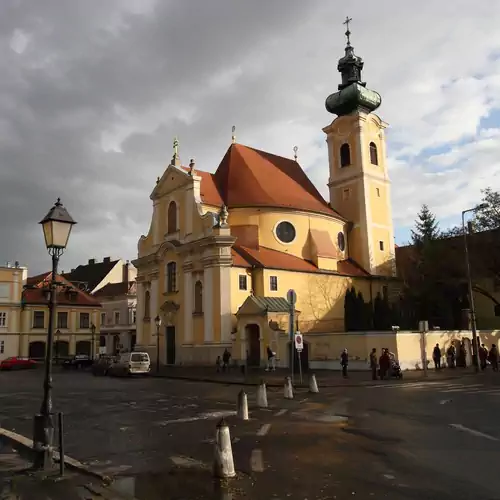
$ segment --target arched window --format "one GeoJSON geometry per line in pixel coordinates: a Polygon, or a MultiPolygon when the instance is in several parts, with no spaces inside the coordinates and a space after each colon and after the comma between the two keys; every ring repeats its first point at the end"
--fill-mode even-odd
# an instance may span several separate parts
{"type": "Polygon", "coordinates": [[[169,292],[175,292],[177,291],[176,280],[176,262],[169,262],[167,265],[166,287],[166,291],[169,292]]]}
{"type": "Polygon", "coordinates": [[[168,207],[167,221],[168,227],[167,231],[169,235],[178,231],[177,222],[177,206],[175,202],[171,201],[168,207]]]}
{"type": "Polygon", "coordinates": [[[150,317],[150,293],[147,289],[144,295],[144,317],[145,319],[149,319],[150,317]]]}
{"type": "Polygon", "coordinates": [[[203,285],[201,281],[197,281],[195,284],[194,289],[194,313],[202,313],[203,311],[203,285]]]}
{"type": "Polygon", "coordinates": [[[351,160],[350,149],[349,144],[345,143],[340,147],[340,159],[341,167],[345,167],[351,165],[351,160]]]}
{"type": "Polygon", "coordinates": [[[375,143],[374,142],[370,142],[369,146],[370,154],[370,158],[371,164],[376,165],[378,165],[378,160],[377,147],[375,143]]]}

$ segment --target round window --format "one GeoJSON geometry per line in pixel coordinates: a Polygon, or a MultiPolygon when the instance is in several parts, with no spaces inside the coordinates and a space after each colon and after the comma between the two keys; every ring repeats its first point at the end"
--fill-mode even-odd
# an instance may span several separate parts
{"type": "Polygon", "coordinates": [[[291,243],[295,239],[296,235],[296,231],[294,227],[291,223],[286,221],[282,221],[277,225],[276,230],[276,235],[278,239],[284,243],[291,243]]]}
{"type": "Polygon", "coordinates": [[[345,237],[343,232],[339,232],[338,235],[338,246],[341,252],[345,250],[345,237]]]}

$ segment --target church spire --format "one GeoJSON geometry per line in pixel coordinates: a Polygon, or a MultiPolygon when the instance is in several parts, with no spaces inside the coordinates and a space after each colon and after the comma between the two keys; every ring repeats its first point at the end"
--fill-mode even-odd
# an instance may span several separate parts
{"type": "Polygon", "coordinates": [[[345,55],[339,60],[337,68],[341,75],[341,82],[338,86],[338,91],[328,97],[325,104],[327,111],[340,116],[348,114],[356,110],[362,109],[368,112],[373,111],[379,107],[381,103],[381,96],[376,92],[366,88],[366,83],[361,81],[361,74],[364,64],[362,58],[355,55],[354,48],[351,44],[350,35],[351,37],[350,24],[352,18],[347,17],[343,24],[347,26],[345,32],[346,40],[345,55]]]}

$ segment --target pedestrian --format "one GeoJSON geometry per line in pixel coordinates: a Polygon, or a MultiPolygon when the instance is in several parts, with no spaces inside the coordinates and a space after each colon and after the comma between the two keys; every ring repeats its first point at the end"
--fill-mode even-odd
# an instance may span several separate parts
{"type": "Polygon", "coordinates": [[[468,367],[467,366],[466,359],[466,351],[465,342],[466,341],[462,340],[459,347],[459,353],[457,361],[457,366],[464,368],[468,367]]]}
{"type": "Polygon", "coordinates": [[[494,372],[498,372],[499,358],[499,354],[497,346],[494,344],[492,344],[489,354],[489,360],[492,366],[492,368],[494,372]]]}
{"type": "Polygon", "coordinates": [[[229,364],[231,356],[231,355],[227,349],[227,347],[224,351],[222,359],[223,360],[223,364],[222,369],[224,373],[226,370],[229,371],[229,364]]]}
{"type": "Polygon", "coordinates": [[[381,380],[385,379],[385,378],[389,371],[390,367],[390,358],[388,349],[384,348],[381,355],[379,360],[380,372],[380,376],[381,380]]]}
{"type": "Polygon", "coordinates": [[[270,346],[267,346],[267,351],[268,363],[266,369],[266,371],[271,371],[269,370],[275,371],[276,369],[276,353],[271,350],[270,346]]]}
{"type": "Polygon", "coordinates": [[[372,380],[377,380],[377,366],[378,364],[376,348],[372,348],[372,350],[370,354],[370,366],[372,374],[372,380]]]}
{"type": "Polygon", "coordinates": [[[480,366],[483,371],[486,369],[487,365],[488,354],[488,350],[485,345],[483,343],[479,349],[480,366]]]}
{"type": "Polygon", "coordinates": [[[341,355],[341,363],[340,363],[342,367],[342,374],[344,378],[347,378],[348,362],[348,353],[347,349],[344,349],[341,355]]]}
{"type": "Polygon", "coordinates": [[[433,359],[435,367],[435,370],[439,370],[441,367],[441,350],[438,343],[437,343],[433,351],[433,359]]]}
{"type": "Polygon", "coordinates": [[[216,369],[217,373],[220,373],[222,364],[221,356],[219,355],[216,360],[216,369]]]}
{"type": "Polygon", "coordinates": [[[455,368],[456,350],[455,345],[452,343],[449,347],[447,351],[447,364],[449,368],[455,368]]]}

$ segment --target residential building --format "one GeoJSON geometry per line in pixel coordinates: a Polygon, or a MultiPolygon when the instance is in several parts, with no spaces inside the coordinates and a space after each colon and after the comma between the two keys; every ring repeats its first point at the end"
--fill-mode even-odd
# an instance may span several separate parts
{"type": "Polygon", "coordinates": [[[26,267],[21,267],[17,261],[14,265],[7,263],[4,265],[0,266],[0,360],[5,359],[8,357],[20,355],[19,333],[21,324],[21,298],[23,287],[26,282],[28,271],[26,267]]]}
{"type": "MultiPolygon", "coordinates": [[[[177,139],[172,160],[152,191],[153,214],[148,234],[141,237],[138,244],[138,258],[133,262],[137,269],[137,347],[154,353],[159,339],[161,363],[212,363],[227,348],[231,350],[233,359],[255,365],[265,363],[267,346],[271,346],[284,365],[289,362],[290,344],[287,329],[286,299],[288,290],[295,289],[298,327],[304,334],[303,362],[336,359],[341,349],[336,333],[344,332],[344,296],[352,285],[367,298],[390,294],[395,281],[394,244],[389,175],[386,161],[385,124],[374,112],[381,103],[381,97],[361,80],[362,61],[349,42],[337,67],[342,76],[338,90],[326,99],[326,109],[337,116],[323,131],[326,135],[329,169],[325,165],[324,179],[329,187],[329,202],[322,197],[295,158],[289,159],[236,143],[235,138],[213,174],[197,168],[192,159],[187,167],[181,164],[177,139]],[[155,315],[162,319],[160,338],[156,337],[155,315]]],[[[360,352],[367,349],[366,340],[350,335],[360,352]]]]}
{"type": "Polygon", "coordinates": [[[120,283],[109,283],[94,293],[94,297],[99,300],[102,305],[101,316],[100,352],[104,354],[115,354],[119,352],[129,352],[134,349],[136,342],[136,285],[135,281],[128,281],[128,274],[124,266],[124,281],[120,283]]]}
{"type": "MultiPolygon", "coordinates": [[[[77,354],[96,355],[100,331],[100,317],[101,305],[98,300],[85,291],[74,285],[62,276],[58,275],[56,279],[57,283],[57,301],[54,338],[54,358],[77,354]]],[[[21,297],[21,318],[18,339],[18,355],[39,359],[44,358],[48,330],[49,310],[48,306],[52,273],[50,272],[28,278],[21,297]]]]}

